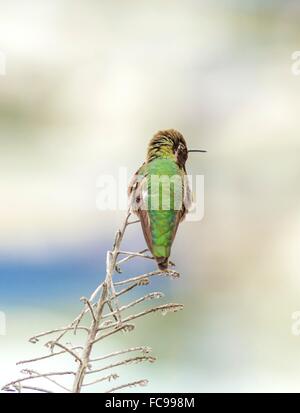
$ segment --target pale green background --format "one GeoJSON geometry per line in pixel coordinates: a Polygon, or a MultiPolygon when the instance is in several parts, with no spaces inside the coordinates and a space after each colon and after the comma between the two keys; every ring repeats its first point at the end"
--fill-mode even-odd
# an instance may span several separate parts
{"type": "MultiPolygon", "coordinates": [[[[202,222],[182,224],[171,255],[183,277],[177,282],[165,281],[154,286],[163,290],[170,301],[184,303],[184,312],[161,317],[155,316],[139,324],[136,333],[118,338],[111,346],[115,349],[128,345],[150,344],[159,358],[155,365],[133,366],[123,371],[123,378],[150,378],[149,391],[300,391],[300,338],[292,334],[292,313],[300,309],[300,269],[299,260],[300,226],[299,206],[300,154],[300,77],[292,74],[292,53],[300,48],[300,5],[298,1],[238,1],[50,0],[32,1],[0,0],[0,49],[7,57],[6,76],[0,76],[0,272],[0,310],[6,313],[7,335],[0,337],[0,386],[16,376],[15,361],[37,354],[38,348],[25,342],[27,337],[36,332],[68,322],[80,307],[78,299],[91,291],[104,274],[105,253],[125,212],[100,212],[96,210],[96,180],[100,173],[116,174],[120,166],[127,167],[132,174],[144,159],[147,141],[158,129],[174,127],[185,135],[190,146],[208,149],[208,155],[192,155],[187,166],[190,173],[205,175],[205,216],[202,222]]],[[[128,249],[143,247],[144,243],[139,228],[131,228],[124,245],[128,249]]],[[[141,262],[136,270],[141,273],[147,268],[141,262]]]]}

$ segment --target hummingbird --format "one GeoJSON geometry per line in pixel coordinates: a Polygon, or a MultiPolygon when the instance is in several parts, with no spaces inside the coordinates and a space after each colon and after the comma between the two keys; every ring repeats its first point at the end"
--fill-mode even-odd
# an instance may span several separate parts
{"type": "Polygon", "coordinates": [[[134,175],[128,187],[128,194],[131,211],[135,213],[140,220],[145,240],[149,249],[156,261],[160,270],[164,271],[168,269],[172,245],[180,222],[183,221],[192,204],[192,193],[188,182],[186,169],[185,165],[188,158],[188,152],[207,152],[203,150],[188,150],[185,139],[181,133],[173,129],[170,129],[157,132],[149,142],[147,153],[146,160],[134,175]]]}

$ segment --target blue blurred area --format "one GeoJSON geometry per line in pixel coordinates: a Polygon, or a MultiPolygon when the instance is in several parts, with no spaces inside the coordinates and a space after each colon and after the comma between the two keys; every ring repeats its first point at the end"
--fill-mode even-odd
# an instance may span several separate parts
{"type": "MultiPolygon", "coordinates": [[[[1,306],[6,308],[27,306],[52,307],[54,303],[57,307],[68,305],[72,306],[78,302],[78,298],[82,296],[89,296],[94,289],[105,278],[106,258],[106,251],[111,244],[111,240],[104,241],[99,239],[91,243],[83,245],[79,250],[73,249],[61,251],[52,250],[46,258],[17,256],[9,257],[0,256],[0,300],[1,306]]],[[[156,265],[150,260],[143,260],[138,258],[134,261],[128,261],[122,268],[122,273],[114,276],[119,280],[125,279],[125,277],[134,276],[156,270],[156,265]]],[[[143,286],[145,292],[161,287],[164,278],[152,277],[151,287],[143,286]]],[[[164,283],[164,289],[168,291],[168,283],[164,283]]],[[[136,295],[133,290],[132,297],[136,295]]],[[[124,259],[124,254],[119,257],[124,259]]]]}
{"type": "Polygon", "coordinates": [[[55,304],[73,302],[83,295],[88,294],[100,281],[104,275],[103,273],[105,266],[105,256],[103,252],[107,246],[105,247],[100,240],[99,244],[84,245],[80,251],[73,250],[61,252],[52,250],[48,257],[44,258],[24,257],[24,256],[9,258],[0,257],[0,301],[2,305],[10,307],[36,305],[47,307],[55,302],[55,304]]]}

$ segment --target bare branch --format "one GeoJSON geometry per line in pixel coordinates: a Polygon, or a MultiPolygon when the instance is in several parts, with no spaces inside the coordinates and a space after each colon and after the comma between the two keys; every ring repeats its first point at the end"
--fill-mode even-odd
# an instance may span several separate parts
{"type": "MultiPolygon", "coordinates": [[[[65,354],[67,352],[64,350],[59,352],[53,353],[51,353],[47,355],[39,357],[33,359],[20,361],[15,364],[17,365],[24,364],[34,362],[43,360],[49,358],[57,356],[61,354],[65,354]]],[[[80,346],[76,346],[78,347],[74,347],[70,350],[82,349],[84,347],[80,346]]]]}
{"type": "MultiPolygon", "coordinates": [[[[184,306],[180,304],[176,304],[170,303],[171,304],[167,304],[151,308],[140,313],[129,316],[123,320],[123,322],[127,322],[141,317],[147,314],[149,314],[155,312],[162,312],[163,316],[169,312],[175,312],[183,309],[184,306]]],[[[116,323],[112,323],[108,325],[100,327],[98,330],[99,331],[114,327],[118,324],[116,323]]]]}
{"type": "Polygon", "coordinates": [[[94,323],[96,323],[96,319],[93,308],[92,307],[91,303],[86,297],[82,297],[80,300],[85,303],[88,307],[91,313],[94,323]]]}
{"type": "Polygon", "coordinates": [[[151,363],[152,363],[156,361],[156,358],[152,356],[139,356],[135,357],[128,359],[115,363],[109,365],[99,369],[96,369],[88,371],[86,374],[92,374],[96,373],[109,369],[124,365],[133,364],[139,363],[144,361],[148,361],[151,363]]]}
{"type": "Polygon", "coordinates": [[[148,384],[148,380],[144,379],[144,380],[135,381],[130,383],[125,384],[111,389],[105,392],[106,393],[111,393],[125,388],[139,386],[146,386],[148,384]]]}
{"type": "Polygon", "coordinates": [[[116,374],[111,374],[111,375],[104,377],[88,383],[82,385],[83,387],[86,386],[94,385],[94,384],[108,380],[109,381],[118,379],[120,377],[116,374]]]}
{"type": "MultiPolygon", "coordinates": [[[[122,306],[119,310],[119,312],[125,311],[126,310],[144,301],[149,300],[162,298],[164,295],[163,293],[159,292],[152,292],[126,305],[122,306]]],[[[103,315],[102,319],[104,319],[112,316],[117,313],[116,312],[115,310],[114,312],[108,313],[104,315],[103,315]]]]}
{"type": "MultiPolygon", "coordinates": [[[[62,372],[55,372],[45,373],[34,375],[16,380],[9,383],[2,388],[4,390],[9,386],[14,386],[12,385],[18,384],[22,382],[39,378],[47,377],[52,376],[71,375],[75,375],[75,372],[71,371],[66,371],[62,372]]],[[[23,369],[23,373],[25,373],[28,371],[24,370],[23,369]]]]}
{"type": "MultiPolygon", "coordinates": [[[[29,376],[10,382],[2,389],[9,392],[22,392],[22,390],[49,393],[53,392],[37,386],[27,385],[28,380],[46,380],[67,392],[80,393],[82,388],[103,382],[107,382],[120,378],[116,372],[104,377],[95,377],[95,380],[86,383],[85,379],[91,374],[98,375],[103,371],[146,361],[153,363],[157,359],[149,354],[152,350],[146,346],[133,347],[103,355],[90,357],[95,348],[95,344],[117,333],[131,331],[136,327],[129,322],[155,312],[160,312],[164,315],[168,312],[174,312],[182,309],[183,305],[170,303],[158,306],[124,317],[124,312],[147,300],[163,298],[163,292],[152,292],[130,301],[126,304],[120,305],[118,301],[135,288],[149,284],[149,279],[154,276],[169,277],[175,279],[179,277],[179,273],[169,269],[165,271],[158,270],[115,282],[113,275],[121,271],[118,266],[132,259],[141,258],[153,260],[152,256],[146,254],[148,249],[137,252],[125,251],[121,250],[121,245],[127,226],[139,221],[128,222],[132,212],[128,211],[123,224],[116,234],[112,250],[107,252],[106,273],[104,281],[98,285],[89,298],[82,297],[83,308],[77,316],[71,323],[64,327],[54,329],[40,333],[30,338],[31,343],[37,343],[41,339],[53,335],[53,340],[47,342],[46,346],[50,347],[51,353],[27,360],[20,361],[16,364],[23,364],[41,361],[64,354],[71,354],[73,362],[77,362],[75,371],[65,371],[42,373],[27,369],[20,371],[29,376]],[[140,355],[118,361],[102,367],[95,368],[93,363],[135,352],[142,352],[140,355]],[[86,334],[84,345],[74,346],[66,339],[62,340],[64,336],[69,336],[83,330],[86,334]],[[66,377],[70,383],[70,389],[58,380],[62,375],[66,377]],[[54,347],[59,347],[63,351],[54,351],[54,347]],[[119,255],[127,255],[122,259],[118,260],[119,255]],[[123,289],[116,291],[116,287],[120,287],[124,285],[123,289]],[[89,320],[88,328],[86,325],[89,320]]],[[[139,385],[144,386],[149,382],[145,379],[131,382],[109,389],[108,393],[139,385]]]]}
{"type": "MultiPolygon", "coordinates": [[[[125,294],[131,290],[138,286],[140,286],[141,284],[137,282],[138,283],[135,283],[124,289],[116,293],[117,298],[118,297],[124,294],[125,294]]],[[[148,282],[141,285],[144,285],[145,285],[149,284],[149,280],[146,281],[148,282]]]]}
{"type": "MultiPolygon", "coordinates": [[[[65,332],[73,330],[73,328],[68,326],[66,327],[64,327],[57,329],[50,330],[42,333],[40,333],[30,338],[29,341],[34,344],[38,342],[39,340],[39,338],[49,335],[59,332],[65,332]]],[[[85,327],[78,327],[78,329],[83,330],[87,332],[89,332],[89,329],[85,327]]]]}
{"type": "Polygon", "coordinates": [[[146,249],[139,252],[134,252],[120,251],[119,254],[124,254],[128,256],[122,259],[117,262],[117,266],[119,266],[124,263],[136,257],[139,257],[147,259],[154,260],[154,257],[149,255],[145,255],[145,252],[149,251],[146,249]]]}
{"type": "Polygon", "coordinates": [[[55,347],[53,346],[57,346],[61,348],[66,352],[73,356],[75,359],[81,363],[82,363],[82,361],[80,357],[73,351],[62,344],[56,341],[51,342],[47,343],[52,350],[55,347]]]}
{"type": "Polygon", "coordinates": [[[37,391],[41,393],[55,393],[53,392],[39,387],[27,386],[21,386],[19,390],[20,392],[23,389],[25,389],[37,391]]]}
{"type": "Polygon", "coordinates": [[[73,393],[80,393],[86,371],[89,364],[90,355],[97,332],[97,326],[99,325],[102,315],[103,310],[107,297],[108,291],[108,287],[106,282],[103,283],[101,298],[98,303],[95,316],[96,316],[96,323],[93,322],[87,338],[86,343],[81,359],[82,361],[77,371],[74,382],[73,387],[73,393]]]}
{"type": "Polygon", "coordinates": [[[127,226],[128,225],[132,225],[140,222],[140,220],[133,220],[135,221],[128,222],[127,226]]]}
{"type": "MultiPolygon", "coordinates": [[[[47,375],[48,376],[44,376],[43,378],[49,381],[59,387],[68,392],[71,392],[71,390],[62,385],[52,378],[51,378],[47,375]]],[[[26,374],[33,375],[37,376],[34,378],[36,378],[42,375],[36,371],[32,370],[24,370],[22,371],[26,374]]]]}
{"type": "Polygon", "coordinates": [[[179,276],[180,276],[178,272],[171,270],[166,270],[164,271],[159,270],[151,272],[145,274],[130,278],[126,280],[115,282],[114,285],[117,286],[127,284],[133,282],[142,280],[152,276],[158,276],[156,275],[163,276],[169,276],[172,278],[179,278],[179,276]]]}
{"type": "Polygon", "coordinates": [[[89,360],[92,362],[101,361],[108,358],[114,357],[119,355],[124,354],[131,352],[140,351],[145,354],[149,353],[153,350],[149,347],[142,346],[136,347],[123,350],[114,352],[94,359],[89,360]]]}
{"type": "MultiPolygon", "coordinates": [[[[124,331],[128,332],[132,331],[135,327],[134,325],[130,324],[122,324],[122,325],[118,327],[114,330],[108,333],[96,338],[93,343],[95,343],[108,337],[119,332],[120,331],[124,331]]],[[[107,327],[100,329],[99,329],[96,331],[103,330],[106,328],[108,328],[119,325],[117,324],[119,323],[115,323],[107,327]]]]}

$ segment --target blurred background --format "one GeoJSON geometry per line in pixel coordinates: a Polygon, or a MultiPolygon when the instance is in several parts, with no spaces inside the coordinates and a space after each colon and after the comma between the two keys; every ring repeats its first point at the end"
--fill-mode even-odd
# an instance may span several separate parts
{"type": "MultiPolygon", "coordinates": [[[[123,378],[149,378],[149,387],[133,391],[167,392],[300,391],[300,337],[292,333],[292,314],[300,308],[300,268],[299,255],[300,233],[300,140],[299,136],[300,78],[292,73],[292,54],[300,48],[300,3],[292,0],[202,0],[171,1],[71,0],[0,0],[0,50],[6,61],[6,75],[0,76],[0,273],[0,309],[6,316],[6,335],[0,336],[0,386],[16,377],[16,361],[36,355],[37,347],[27,343],[28,337],[40,331],[68,323],[81,308],[79,297],[89,294],[104,277],[105,255],[124,216],[124,211],[99,211],[96,207],[98,175],[117,174],[120,167],[127,167],[130,175],[143,162],[149,138],[159,129],[176,128],[184,134],[190,147],[208,149],[205,155],[190,155],[188,173],[205,175],[205,216],[201,222],[187,222],[180,227],[171,255],[182,275],[179,281],[160,280],[154,286],[165,292],[168,301],[184,303],[184,311],[162,317],[155,315],[139,323],[135,332],[117,338],[110,346],[149,345],[160,359],[154,365],[134,366],[123,372],[123,378]]],[[[139,226],[132,226],[127,233],[123,249],[143,249],[144,243],[139,226]]],[[[140,261],[127,269],[141,274],[153,266],[140,261]]]]}

